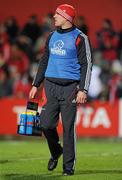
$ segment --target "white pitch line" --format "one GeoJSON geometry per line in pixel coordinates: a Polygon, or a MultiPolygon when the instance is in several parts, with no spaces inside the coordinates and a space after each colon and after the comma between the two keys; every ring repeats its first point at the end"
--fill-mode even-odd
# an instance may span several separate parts
{"type": "MultiPolygon", "coordinates": [[[[95,154],[89,153],[78,155],[77,158],[80,157],[90,157],[103,156],[101,157],[108,156],[113,156],[122,155],[122,153],[114,152],[116,153],[100,153],[96,154],[98,153],[95,154]]],[[[7,161],[7,163],[11,162],[26,161],[41,160],[47,160],[50,158],[48,157],[34,157],[30,158],[23,158],[15,159],[3,160],[5,159],[1,160],[0,161],[7,161]]]]}

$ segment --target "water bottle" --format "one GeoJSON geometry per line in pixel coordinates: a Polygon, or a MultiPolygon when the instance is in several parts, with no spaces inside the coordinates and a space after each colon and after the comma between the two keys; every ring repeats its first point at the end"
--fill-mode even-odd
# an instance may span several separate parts
{"type": "Polygon", "coordinates": [[[38,112],[37,113],[34,117],[34,121],[33,132],[33,136],[41,136],[42,134],[41,126],[40,121],[40,116],[38,112]]]}
{"type": "Polygon", "coordinates": [[[26,123],[27,115],[24,113],[23,112],[20,116],[20,121],[18,133],[21,134],[25,134],[26,123]]]}
{"type": "Polygon", "coordinates": [[[28,113],[30,114],[27,114],[27,118],[26,131],[27,136],[28,135],[32,135],[33,126],[34,116],[32,113],[28,113]]]}

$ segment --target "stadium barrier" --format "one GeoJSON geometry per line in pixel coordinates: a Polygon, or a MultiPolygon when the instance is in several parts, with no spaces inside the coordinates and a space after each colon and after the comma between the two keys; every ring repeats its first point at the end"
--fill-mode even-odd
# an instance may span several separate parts
{"type": "MultiPolygon", "coordinates": [[[[79,106],[78,109],[76,119],[76,130],[77,136],[82,137],[122,137],[122,99],[114,102],[114,104],[108,103],[110,102],[105,102],[95,101],[82,106],[79,106]]],[[[0,135],[16,135],[17,130],[17,126],[19,119],[20,114],[24,111],[25,111],[26,105],[26,100],[24,99],[9,98],[5,98],[0,100],[0,116],[1,114],[0,123],[0,135]]],[[[58,131],[61,136],[62,134],[62,127],[61,120],[59,120],[58,131]]],[[[41,107],[40,105],[39,110],[41,113],[41,107]]]]}

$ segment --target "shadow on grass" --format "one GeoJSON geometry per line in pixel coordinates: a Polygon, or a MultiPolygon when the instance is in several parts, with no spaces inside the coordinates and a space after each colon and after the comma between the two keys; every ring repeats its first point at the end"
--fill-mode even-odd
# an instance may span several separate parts
{"type": "MultiPolygon", "coordinates": [[[[48,173],[47,171],[47,175],[45,172],[45,174],[41,173],[43,174],[33,175],[17,174],[9,174],[2,176],[4,178],[0,180],[50,180],[65,179],[63,178],[67,176],[63,176],[61,173],[61,172],[56,173],[58,172],[48,173]]],[[[76,171],[74,177],[75,179],[75,176],[84,175],[100,174],[122,174],[122,170],[116,170],[118,169],[111,170],[107,169],[109,170],[82,170],[76,171]]]]}
{"type": "Polygon", "coordinates": [[[1,177],[4,178],[0,180],[56,180],[60,178],[61,177],[63,177],[62,174],[54,174],[56,175],[52,174],[42,174],[38,175],[40,174],[36,175],[32,175],[18,174],[8,174],[1,177]]]}
{"type": "Polygon", "coordinates": [[[77,171],[76,172],[75,174],[77,175],[84,174],[100,174],[98,173],[103,174],[110,174],[108,173],[112,174],[110,173],[117,174],[122,174],[122,169],[106,169],[102,170],[83,170],[79,171],[81,170],[77,171]]]}

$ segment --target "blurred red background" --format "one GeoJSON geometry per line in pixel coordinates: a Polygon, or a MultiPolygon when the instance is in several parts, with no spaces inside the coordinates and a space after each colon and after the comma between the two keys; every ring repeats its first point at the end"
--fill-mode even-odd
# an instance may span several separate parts
{"type": "Polygon", "coordinates": [[[122,0],[103,0],[101,1],[95,0],[90,1],[88,0],[43,0],[45,1],[40,0],[1,0],[0,3],[0,21],[4,21],[7,17],[12,15],[16,17],[21,27],[27,20],[29,15],[36,13],[39,17],[40,21],[43,16],[44,16],[49,12],[54,12],[56,8],[59,4],[66,3],[72,4],[76,9],[78,15],[82,15],[86,17],[87,23],[88,21],[90,31],[89,33],[91,38],[93,38],[94,32],[101,27],[101,23],[103,19],[104,18],[108,17],[106,18],[112,19],[113,23],[113,24],[117,29],[117,31],[120,27],[121,22],[122,18],[122,0]]]}

